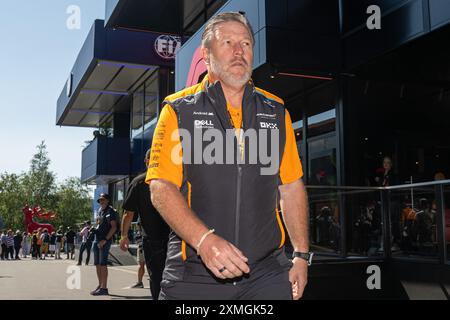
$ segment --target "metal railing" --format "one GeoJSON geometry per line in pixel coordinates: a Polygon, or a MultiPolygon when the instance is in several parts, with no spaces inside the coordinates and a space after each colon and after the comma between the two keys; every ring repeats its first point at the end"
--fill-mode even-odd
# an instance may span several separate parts
{"type": "Polygon", "coordinates": [[[450,180],[437,181],[382,187],[322,186],[307,186],[310,210],[310,241],[312,249],[318,256],[347,259],[356,258],[387,259],[405,259],[423,261],[428,261],[434,263],[448,263],[450,248],[450,180]]]}

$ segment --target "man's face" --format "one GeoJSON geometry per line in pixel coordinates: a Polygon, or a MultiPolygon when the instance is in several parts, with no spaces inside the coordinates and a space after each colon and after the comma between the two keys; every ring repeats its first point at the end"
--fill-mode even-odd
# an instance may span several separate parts
{"type": "Polygon", "coordinates": [[[386,158],[383,161],[383,166],[385,170],[391,170],[392,168],[392,161],[390,159],[386,158]]]}
{"type": "Polygon", "coordinates": [[[216,29],[210,44],[210,49],[204,49],[204,56],[209,68],[209,73],[228,86],[233,87],[242,87],[249,81],[252,73],[253,55],[253,50],[251,37],[246,27],[238,22],[231,21],[219,24],[216,29]]]}
{"type": "Polygon", "coordinates": [[[108,205],[108,200],[107,200],[103,198],[102,198],[98,200],[100,201],[99,202],[102,209],[105,209],[108,205]]]}

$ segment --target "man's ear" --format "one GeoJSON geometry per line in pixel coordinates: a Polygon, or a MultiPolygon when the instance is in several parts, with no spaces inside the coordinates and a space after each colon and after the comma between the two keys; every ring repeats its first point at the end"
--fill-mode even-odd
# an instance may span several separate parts
{"type": "Polygon", "coordinates": [[[207,66],[209,65],[209,49],[204,47],[202,47],[201,50],[202,53],[202,57],[204,61],[207,66]]]}

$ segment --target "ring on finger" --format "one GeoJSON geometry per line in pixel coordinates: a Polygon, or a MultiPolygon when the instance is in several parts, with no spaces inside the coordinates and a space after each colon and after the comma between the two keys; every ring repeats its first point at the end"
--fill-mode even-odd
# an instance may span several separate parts
{"type": "Polygon", "coordinates": [[[218,271],[221,273],[225,271],[226,270],[228,269],[224,266],[225,267],[220,268],[218,271]]]}

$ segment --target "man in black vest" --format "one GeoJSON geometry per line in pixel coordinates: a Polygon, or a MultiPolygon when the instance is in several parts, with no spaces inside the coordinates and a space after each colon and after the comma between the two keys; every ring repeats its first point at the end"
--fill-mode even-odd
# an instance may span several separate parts
{"type": "MultiPolygon", "coordinates": [[[[169,232],[169,228],[151,203],[149,193],[149,185],[145,183],[146,173],[143,173],[132,180],[128,188],[126,196],[123,204],[124,214],[122,218],[122,224],[120,246],[122,250],[127,251],[129,244],[128,233],[131,223],[135,217],[140,219],[142,234],[142,247],[144,254],[144,259],[151,278],[150,285],[152,298],[157,301],[160,291],[160,285],[165,264],[166,255],[169,232]]],[[[150,150],[148,150],[145,156],[144,162],[147,168],[149,163],[150,150]]]]}
{"type": "Polygon", "coordinates": [[[152,202],[173,231],[170,236],[166,264],[161,285],[160,299],[300,299],[307,281],[307,267],[313,257],[309,251],[307,196],[301,178],[303,174],[290,117],[280,98],[254,86],[251,80],[254,39],[251,27],[247,19],[241,13],[220,13],[209,21],[202,36],[202,53],[209,73],[201,83],[167,97],[154,134],[146,181],[150,184],[152,202]],[[285,232],[277,205],[280,205],[288,232],[295,251],[292,263],[284,253],[285,232]]]}

